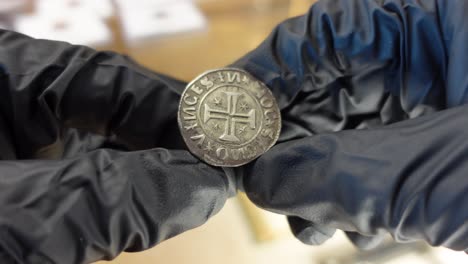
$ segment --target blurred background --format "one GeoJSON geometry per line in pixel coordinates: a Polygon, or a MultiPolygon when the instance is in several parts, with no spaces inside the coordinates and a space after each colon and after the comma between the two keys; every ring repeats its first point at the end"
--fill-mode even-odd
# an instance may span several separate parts
{"type": "MultiPolygon", "coordinates": [[[[315,0],[0,0],[0,27],[21,32],[36,38],[52,39],[90,46],[100,50],[112,50],[129,55],[150,69],[188,81],[204,71],[228,65],[258,45],[278,23],[290,17],[304,14],[315,0]]],[[[222,211],[203,226],[162,243],[154,248],[141,253],[124,253],[111,262],[98,263],[143,264],[149,263],[260,264],[293,263],[297,264],[402,263],[422,264],[457,263],[468,263],[468,256],[442,248],[432,248],[423,243],[395,244],[390,239],[377,249],[364,252],[356,250],[341,232],[322,246],[312,247],[303,245],[291,235],[285,218],[256,208],[242,194],[236,198],[230,199],[222,211]]]]}

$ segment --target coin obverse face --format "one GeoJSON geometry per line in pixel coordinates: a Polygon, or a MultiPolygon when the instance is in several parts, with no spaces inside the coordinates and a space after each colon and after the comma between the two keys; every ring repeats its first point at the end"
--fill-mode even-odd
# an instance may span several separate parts
{"type": "Polygon", "coordinates": [[[181,133],[190,151],[196,156],[211,165],[227,167],[235,167],[248,163],[262,154],[274,145],[279,136],[281,128],[281,117],[277,103],[271,92],[264,84],[257,80],[247,72],[239,69],[227,68],[210,71],[204,73],[188,84],[181,97],[178,114],[178,122],[181,133]]]}

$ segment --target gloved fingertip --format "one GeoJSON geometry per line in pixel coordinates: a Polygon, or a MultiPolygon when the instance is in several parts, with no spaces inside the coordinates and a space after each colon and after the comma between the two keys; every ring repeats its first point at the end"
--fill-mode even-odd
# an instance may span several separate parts
{"type": "Polygon", "coordinates": [[[369,250],[374,249],[380,245],[381,245],[385,238],[385,234],[382,233],[380,234],[369,236],[362,235],[358,233],[354,232],[345,232],[349,240],[358,248],[362,250],[369,250]]]}
{"type": "Polygon", "coordinates": [[[227,179],[228,185],[228,197],[232,197],[236,195],[238,190],[243,192],[243,187],[242,178],[240,175],[242,174],[241,169],[242,168],[236,168],[236,169],[229,167],[221,167],[224,172],[227,179]]]}
{"type": "Polygon", "coordinates": [[[296,217],[288,217],[289,222],[291,230],[295,237],[305,244],[310,245],[320,245],[322,244],[333,236],[336,230],[336,229],[323,226],[317,225],[312,222],[296,217]]]}
{"type": "Polygon", "coordinates": [[[324,232],[321,230],[314,227],[309,227],[304,229],[300,232],[296,234],[296,238],[300,240],[302,243],[310,245],[320,245],[322,244],[332,237],[335,231],[334,229],[332,232],[324,232]]]}

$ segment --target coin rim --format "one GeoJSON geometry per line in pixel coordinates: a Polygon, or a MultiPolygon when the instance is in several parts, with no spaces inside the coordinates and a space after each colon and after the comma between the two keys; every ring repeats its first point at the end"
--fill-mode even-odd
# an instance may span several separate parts
{"type": "Polygon", "coordinates": [[[200,74],[187,84],[181,94],[178,107],[177,118],[180,133],[190,153],[192,154],[202,161],[210,165],[218,167],[239,167],[248,163],[256,159],[265,153],[275,145],[278,140],[281,133],[282,127],[282,123],[281,110],[277,102],[276,98],[268,86],[259,80],[254,76],[245,70],[237,68],[229,67],[214,69],[206,71],[200,74]],[[192,151],[188,142],[188,138],[185,137],[183,133],[183,126],[180,113],[181,113],[182,102],[185,94],[189,87],[198,81],[204,76],[219,71],[235,71],[240,72],[249,76],[253,80],[264,86],[269,94],[273,99],[274,105],[278,111],[278,130],[274,138],[271,143],[266,147],[264,152],[259,154],[252,158],[237,164],[220,164],[214,163],[207,159],[203,157],[195,151],[192,151]]]}

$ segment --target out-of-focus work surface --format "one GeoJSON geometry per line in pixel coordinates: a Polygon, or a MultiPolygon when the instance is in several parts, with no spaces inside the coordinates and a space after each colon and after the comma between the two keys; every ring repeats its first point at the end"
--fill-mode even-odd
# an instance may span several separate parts
{"type": "MultiPolygon", "coordinates": [[[[89,45],[101,50],[112,50],[126,54],[151,69],[187,81],[207,70],[228,65],[258,45],[278,23],[290,17],[305,13],[314,0],[128,0],[20,0],[16,1],[0,0],[0,26],[19,31],[34,37],[62,40],[76,44],[89,45]]],[[[124,253],[111,262],[98,262],[127,264],[166,263],[186,264],[190,263],[223,264],[267,264],[283,263],[308,264],[383,263],[387,264],[404,263],[420,264],[457,263],[467,263],[468,257],[463,254],[444,249],[433,249],[424,244],[395,244],[390,241],[378,249],[368,252],[361,252],[355,249],[342,233],[337,233],[335,237],[321,246],[313,247],[304,245],[291,236],[285,217],[263,211],[252,205],[244,195],[229,200],[221,212],[200,228],[187,232],[146,251],[137,253],[124,253]]]]}

